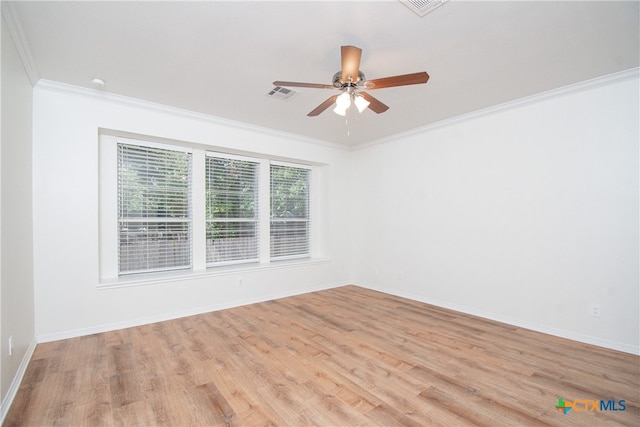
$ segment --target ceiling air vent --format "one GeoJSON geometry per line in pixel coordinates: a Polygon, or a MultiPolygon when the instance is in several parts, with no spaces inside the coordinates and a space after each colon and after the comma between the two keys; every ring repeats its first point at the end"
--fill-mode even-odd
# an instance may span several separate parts
{"type": "Polygon", "coordinates": [[[270,91],[266,94],[267,96],[283,100],[288,100],[300,92],[291,89],[279,86],[276,86],[270,91]]]}
{"type": "Polygon", "coordinates": [[[420,16],[424,16],[438,7],[442,5],[449,0],[399,0],[406,6],[411,10],[420,16]]]}

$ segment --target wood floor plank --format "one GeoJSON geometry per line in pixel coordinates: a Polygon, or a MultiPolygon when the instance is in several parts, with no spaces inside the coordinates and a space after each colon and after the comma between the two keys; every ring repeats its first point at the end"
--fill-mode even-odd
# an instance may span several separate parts
{"type": "Polygon", "coordinates": [[[640,426],[640,357],[555,337],[354,286],[348,286],[158,323],[37,345],[4,425],[176,426],[181,425],[241,426],[454,426],[471,425],[504,426],[523,425],[590,426],[595,425],[640,426]],[[579,406],[565,415],[555,407],[560,396],[567,401],[590,400],[625,400],[626,411],[579,411],[579,406]]]}

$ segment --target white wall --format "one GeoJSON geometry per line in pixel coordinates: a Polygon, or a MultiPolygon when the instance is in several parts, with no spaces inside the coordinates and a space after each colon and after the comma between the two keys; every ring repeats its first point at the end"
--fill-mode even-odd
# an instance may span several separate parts
{"type": "Polygon", "coordinates": [[[34,325],[34,304],[32,250],[32,152],[31,148],[32,88],[2,14],[1,89],[1,174],[0,211],[1,263],[0,286],[1,292],[1,318],[0,349],[2,416],[6,411],[12,396],[7,395],[15,392],[21,375],[19,371],[24,369],[35,344],[34,325]],[[13,337],[14,351],[9,355],[9,337],[13,337]]]}
{"type": "Polygon", "coordinates": [[[363,147],[353,153],[334,147],[205,118],[45,82],[34,89],[34,269],[37,336],[44,341],[352,283],[591,343],[639,353],[638,144],[638,77],[636,72],[510,106],[363,147]],[[327,164],[326,252],[331,261],[303,266],[230,274],[115,289],[98,290],[98,128],[105,128],[327,164]],[[592,304],[600,305],[601,318],[591,316],[592,304]]]}
{"type": "Polygon", "coordinates": [[[349,202],[349,151],[329,145],[249,128],[140,102],[41,81],[34,90],[33,176],[34,232],[34,263],[36,330],[39,340],[50,340],[211,310],[349,283],[348,217],[344,208],[349,202]],[[326,164],[324,194],[326,213],[323,219],[324,254],[330,261],[280,268],[272,268],[119,288],[99,289],[98,216],[98,130],[103,128],[214,146],[221,148],[326,164]]]}
{"type": "Polygon", "coordinates": [[[354,153],[352,218],[354,275],[356,283],[384,291],[587,342],[639,353],[639,297],[638,200],[639,87],[637,70],[614,79],[587,84],[558,94],[540,96],[526,102],[364,147],[354,153]],[[599,304],[602,317],[591,317],[591,304],[599,304]]]}

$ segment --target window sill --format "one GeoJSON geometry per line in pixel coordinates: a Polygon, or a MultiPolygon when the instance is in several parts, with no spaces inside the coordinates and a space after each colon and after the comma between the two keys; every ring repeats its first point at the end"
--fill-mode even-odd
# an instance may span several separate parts
{"type": "Polygon", "coordinates": [[[145,274],[138,274],[120,277],[112,279],[101,279],[97,286],[98,289],[103,290],[137,286],[142,286],[156,284],[190,280],[229,275],[250,273],[280,269],[302,267],[321,264],[330,263],[332,259],[326,258],[308,258],[302,259],[276,261],[266,264],[257,263],[247,264],[239,264],[226,266],[214,267],[199,271],[187,270],[145,274]]]}

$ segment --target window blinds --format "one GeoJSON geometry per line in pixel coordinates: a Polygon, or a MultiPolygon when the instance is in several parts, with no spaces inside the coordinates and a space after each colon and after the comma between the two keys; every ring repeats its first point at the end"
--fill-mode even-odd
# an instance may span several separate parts
{"type": "Polygon", "coordinates": [[[118,208],[119,246],[118,261],[120,274],[125,274],[191,268],[191,156],[188,152],[134,145],[118,144],[118,208]]]}
{"type": "Polygon", "coordinates": [[[258,261],[259,234],[258,229],[259,220],[258,197],[258,179],[259,163],[242,159],[218,157],[207,152],[206,163],[206,255],[207,265],[211,265],[258,261]]]}
{"type": "Polygon", "coordinates": [[[271,259],[280,259],[306,257],[310,255],[310,249],[309,192],[310,169],[275,164],[271,164],[270,175],[271,180],[270,185],[271,218],[270,225],[270,245],[271,259]]]}

